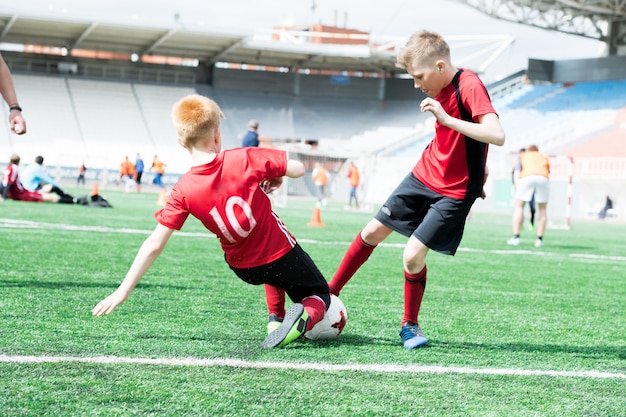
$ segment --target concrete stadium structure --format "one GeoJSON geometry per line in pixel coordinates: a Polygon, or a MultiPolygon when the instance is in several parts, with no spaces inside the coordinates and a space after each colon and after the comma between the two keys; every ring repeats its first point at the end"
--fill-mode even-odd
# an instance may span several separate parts
{"type": "MultiPolygon", "coordinates": [[[[0,134],[0,152],[5,156],[17,150],[26,162],[38,154],[45,154],[47,164],[56,167],[61,177],[74,178],[74,169],[83,161],[95,169],[88,172],[92,180],[111,181],[122,158],[140,151],[146,160],[156,153],[168,161],[171,183],[186,169],[187,152],[176,146],[168,112],[173,101],[194,91],[217,99],[229,117],[223,124],[226,148],[237,146],[248,119],[261,119],[261,132],[276,146],[286,146],[306,160],[320,159],[330,161],[336,178],[332,188],[339,199],[347,194],[345,180],[341,174],[345,160],[354,159],[364,166],[364,197],[373,204],[379,203],[408,170],[432,135],[432,120],[416,111],[416,104],[422,97],[395,66],[395,55],[400,40],[374,39],[358,34],[347,37],[357,43],[349,46],[325,42],[283,43],[280,37],[264,39],[209,33],[192,33],[179,29],[128,27],[92,22],[51,21],[40,17],[0,16],[1,42],[24,47],[2,53],[12,70],[29,125],[27,138],[10,136],[6,127],[0,134]],[[386,181],[368,181],[368,177],[382,178],[386,181]]],[[[534,141],[545,152],[561,156],[558,164],[572,156],[581,162],[584,155],[572,155],[569,149],[622,128],[626,95],[619,80],[624,63],[621,46],[614,49],[615,56],[600,60],[578,60],[574,62],[543,62],[526,73],[514,74],[488,86],[509,136],[504,149],[492,149],[489,163],[492,174],[486,188],[494,198],[478,203],[477,210],[510,210],[510,166],[513,153],[534,141]],[[605,78],[613,80],[601,96],[597,84],[587,86],[588,96],[602,100],[563,100],[591,80],[596,83],[605,78]],[[575,107],[573,103],[589,102],[587,108],[575,107]]],[[[586,171],[561,167],[554,182],[554,203],[550,203],[552,218],[584,217],[606,193],[613,195],[619,207],[626,201],[623,162],[617,161],[607,170],[598,168],[607,157],[626,158],[610,148],[606,155],[595,155],[596,161],[587,160],[586,171]]],[[[620,26],[623,10],[615,14],[588,13],[581,6],[581,19],[611,19],[613,29],[620,26]]],[[[458,65],[476,69],[493,57],[478,54],[478,62],[462,59],[458,65]]],[[[509,38],[487,39],[487,50],[505,48],[509,38]]],[[[289,188],[292,194],[306,195],[309,185],[304,181],[289,188]]],[[[599,37],[619,45],[621,29],[599,37]]],[[[626,219],[625,213],[618,208],[618,219],[626,219]]],[[[538,2],[547,8],[553,2],[538,2]]],[[[311,38],[311,34],[291,34],[311,38]]]]}

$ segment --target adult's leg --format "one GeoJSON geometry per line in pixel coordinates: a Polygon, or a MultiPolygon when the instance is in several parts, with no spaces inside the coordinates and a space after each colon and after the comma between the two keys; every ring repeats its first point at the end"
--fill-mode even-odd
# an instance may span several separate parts
{"type": "Polygon", "coordinates": [[[545,230],[547,223],[547,203],[538,203],[537,224],[537,238],[543,238],[545,230]]]}
{"type": "Polygon", "coordinates": [[[514,199],[514,208],[512,222],[513,236],[519,236],[523,221],[523,213],[525,201],[518,199],[514,199]]]}
{"type": "Polygon", "coordinates": [[[533,193],[532,197],[529,203],[530,215],[530,223],[534,228],[536,213],[536,209],[535,194],[533,193]]]}

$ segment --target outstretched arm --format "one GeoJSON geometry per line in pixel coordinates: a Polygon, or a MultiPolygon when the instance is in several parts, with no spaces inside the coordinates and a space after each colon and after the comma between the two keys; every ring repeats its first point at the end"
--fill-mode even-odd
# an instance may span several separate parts
{"type": "MultiPolygon", "coordinates": [[[[10,71],[2,56],[0,54],[0,93],[9,107],[20,107],[15,90],[14,85],[10,71]]],[[[17,108],[12,109],[14,110],[10,110],[9,117],[10,130],[15,133],[20,135],[26,133],[26,124],[20,110],[17,108]]]]}
{"type": "Polygon", "coordinates": [[[293,160],[288,160],[287,163],[287,168],[285,176],[292,178],[298,178],[303,176],[305,172],[305,168],[303,163],[301,161],[293,160]]]}
{"type": "Polygon", "coordinates": [[[100,316],[104,314],[110,314],[113,310],[127,299],[131,292],[145,273],[158,257],[165,247],[174,230],[160,224],[159,223],[151,234],[144,242],[140,248],[125,278],[118,288],[110,295],[96,305],[92,310],[92,314],[96,316],[100,316]]]}

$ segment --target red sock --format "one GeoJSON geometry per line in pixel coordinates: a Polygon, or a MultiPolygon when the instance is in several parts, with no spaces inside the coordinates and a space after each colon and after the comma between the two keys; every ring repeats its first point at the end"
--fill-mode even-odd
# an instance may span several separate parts
{"type": "Polygon", "coordinates": [[[364,242],[359,231],[359,233],[349,247],[340,264],[329,284],[331,294],[339,295],[341,290],[352,277],[364,262],[369,258],[375,247],[364,242]]]}
{"type": "Polygon", "coordinates": [[[422,270],[416,274],[411,274],[405,270],[404,273],[405,278],[404,289],[404,316],[401,322],[403,326],[407,321],[418,325],[418,316],[425,290],[427,270],[426,265],[422,270]]]}
{"type": "Polygon", "coordinates": [[[326,305],[322,299],[316,296],[309,296],[301,301],[301,303],[304,307],[309,317],[306,330],[307,331],[313,328],[315,324],[316,324],[323,319],[326,309],[326,305]]]}
{"type": "Polygon", "coordinates": [[[276,314],[280,319],[284,318],[285,314],[285,291],[282,289],[268,284],[264,284],[266,297],[266,301],[268,308],[269,314],[276,314]]]}

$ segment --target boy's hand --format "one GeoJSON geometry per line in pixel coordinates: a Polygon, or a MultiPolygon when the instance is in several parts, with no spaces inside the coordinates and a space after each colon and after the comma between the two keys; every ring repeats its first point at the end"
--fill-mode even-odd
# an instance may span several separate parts
{"type": "Polygon", "coordinates": [[[21,114],[10,117],[9,124],[10,122],[10,131],[18,135],[22,135],[26,133],[26,123],[21,115],[21,114]]]}
{"type": "Polygon", "coordinates": [[[420,109],[423,113],[428,111],[432,113],[435,117],[442,125],[446,126],[445,121],[449,116],[442,107],[440,103],[436,100],[430,97],[426,97],[420,104],[420,109]]]}
{"type": "Polygon", "coordinates": [[[271,193],[277,189],[282,185],[283,179],[282,177],[278,177],[270,180],[266,179],[262,180],[260,185],[262,190],[267,194],[271,193]]]}
{"type": "Polygon", "coordinates": [[[104,314],[110,314],[118,306],[126,300],[128,296],[126,293],[119,290],[117,290],[98,303],[92,310],[92,314],[95,316],[100,316],[104,314]]]}

